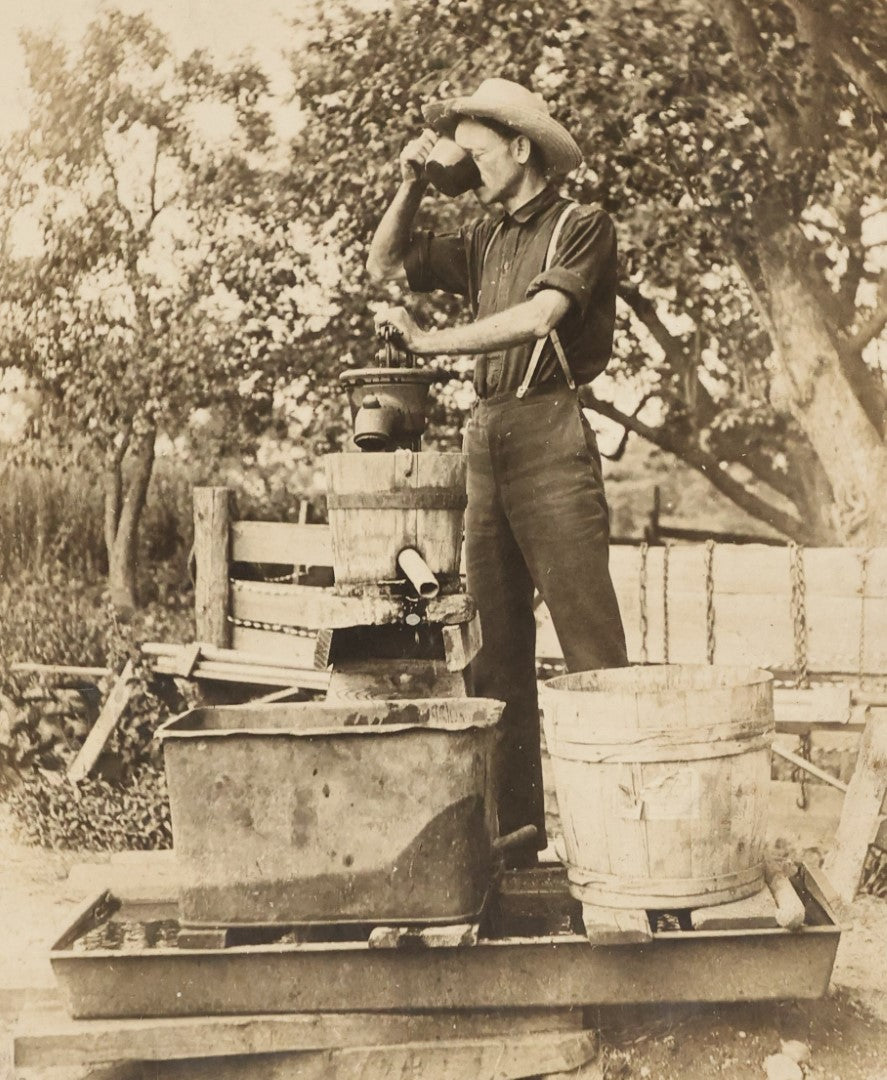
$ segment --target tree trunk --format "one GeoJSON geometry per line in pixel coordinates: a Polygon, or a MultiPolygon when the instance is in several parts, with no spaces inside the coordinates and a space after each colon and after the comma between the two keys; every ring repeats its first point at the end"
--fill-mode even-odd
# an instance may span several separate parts
{"type": "Polygon", "coordinates": [[[105,476],[105,538],[109,570],[109,588],[112,604],[122,614],[129,614],[139,605],[138,559],[138,541],[139,527],[153,468],[156,433],[152,430],[132,443],[126,464],[122,455],[113,461],[105,476]]]}
{"type": "Polygon", "coordinates": [[[813,289],[807,287],[805,276],[807,254],[803,237],[792,223],[784,223],[762,237],[758,249],[761,270],[767,286],[775,356],[779,367],[776,391],[812,444],[834,493],[833,511],[835,530],[842,543],[869,546],[887,543],[887,506],[883,498],[887,476],[887,448],[846,378],[834,340],[813,289]]]}

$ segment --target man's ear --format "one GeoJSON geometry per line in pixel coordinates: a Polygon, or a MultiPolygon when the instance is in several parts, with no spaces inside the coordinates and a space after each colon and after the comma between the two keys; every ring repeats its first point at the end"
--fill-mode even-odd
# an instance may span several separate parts
{"type": "Polygon", "coordinates": [[[521,134],[516,136],[512,143],[512,152],[516,161],[520,164],[525,164],[529,161],[531,153],[532,145],[528,137],[521,134]]]}

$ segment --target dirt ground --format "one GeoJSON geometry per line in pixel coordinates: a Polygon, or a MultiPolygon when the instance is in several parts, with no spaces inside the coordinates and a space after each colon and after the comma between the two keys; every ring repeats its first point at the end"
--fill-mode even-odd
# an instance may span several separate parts
{"type": "MultiPolygon", "coordinates": [[[[861,895],[850,908],[851,927],[843,934],[829,995],[819,1001],[707,1006],[658,1006],[654,1008],[601,1008],[589,1012],[587,1021],[601,1032],[602,1052],[599,1062],[575,1074],[578,1080],[604,1077],[608,1080],[690,1080],[713,1077],[736,1080],[767,1077],[765,1062],[770,1057],[769,1068],[786,1067],[786,1059],[771,1060],[790,1039],[804,1044],[810,1055],[802,1067],[806,1080],[887,1080],[887,902],[861,895]]],[[[102,887],[102,867],[108,856],[48,852],[17,845],[0,813],[0,937],[0,1080],[81,1080],[79,1070],[49,1070],[16,1074],[11,1062],[11,1034],[20,1011],[42,1007],[50,1000],[54,984],[46,953],[53,934],[63,928],[76,904],[67,877],[72,865],[91,861],[95,866],[95,893],[102,887]]],[[[771,822],[771,842],[815,861],[827,845],[839,806],[828,789],[813,788],[812,806],[805,814],[795,808],[791,785],[775,785],[771,822]]],[[[79,870],[79,881],[88,885],[89,875],[79,870]]],[[[790,1080],[792,1072],[772,1074],[790,1080]]]]}

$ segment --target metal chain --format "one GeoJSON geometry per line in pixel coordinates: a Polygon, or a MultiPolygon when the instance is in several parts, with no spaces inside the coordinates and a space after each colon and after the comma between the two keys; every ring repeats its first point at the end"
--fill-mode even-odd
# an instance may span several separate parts
{"type": "Polygon", "coordinates": [[[640,656],[642,665],[648,663],[648,650],[647,646],[648,634],[647,589],[647,562],[649,547],[648,543],[644,542],[640,546],[640,571],[639,594],[639,615],[641,639],[640,656]]]}
{"type": "MultiPolygon", "coordinates": [[[[806,605],[806,585],[803,549],[795,541],[789,544],[791,593],[791,611],[794,645],[795,687],[804,688],[809,687],[808,627],[806,605]]],[[[799,784],[800,791],[795,804],[804,811],[809,805],[807,788],[806,771],[797,767],[793,772],[793,780],[799,784]]],[[[800,755],[809,761],[811,757],[812,745],[810,731],[800,735],[798,751],[800,755]]]]}
{"type": "Polygon", "coordinates": [[[805,688],[809,686],[808,651],[808,627],[806,605],[806,586],[803,550],[797,543],[791,542],[789,546],[791,587],[791,612],[793,629],[796,688],[805,688]]]}
{"type": "Polygon", "coordinates": [[[277,576],[267,576],[262,578],[262,582],[277,584],[292,584],[296,583],[296,579],[299,575],[298,569],[295,566],[290,573],[277,576]]]}
{"type": "Polygon", "coordinates": [[[663,588],[663,643],[662,647],[664,663],[669,664],[670,644],[669,605],[669,559],[671,544],[666,541],[663,551],[663,570],[662,574],[663,588]]]}
{"type": "Polygon", "coordinates": [[[710,666],[714,664],[716,645],[714,597],[714,575],[713,568],[715,545],[715,541],[708,539],[705,546],[705,579],[706,601],[706,645],[707,661],[710,666]]]}
{"type": "Polygon", "coordinates": [[[315,639],[317,634],[316,630],[276,623],[242,618],[229,615],[226,620],[232,625],[245,628],[265,630],[301,638],[315,639]]]}
{"type": "Polygon", "coordinates": [[[866,623],[866,599],[868,576],[868,564],[872,553],[869,548],[860,552],[860,585],[859,589],[861,598],[858,650],[858,680],[861,684],[865,677],[866,623]]]}
{"type": "MultiPolygon", "coordinates": [[[[797,807],[805,811],[809,804],[806,779],[807,775],[806,770],[795,766],[792,779],[799,784],[800,790],[796,802],[797,807]]],[[[798,754],[806,760],[810,762],[812,748],[811,733],[808,731],[799,736],[798,754]]]]}

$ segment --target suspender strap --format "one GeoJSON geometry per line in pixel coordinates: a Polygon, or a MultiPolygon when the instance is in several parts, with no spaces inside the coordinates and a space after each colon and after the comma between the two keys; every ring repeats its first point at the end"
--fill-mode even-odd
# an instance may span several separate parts
{"type": "MultiPolygon", "coordinates": [[[[516,393],[518,398],[523,398],[531,386],[540,362],[546,342],[550,339],[569,388],[575,391],[576,385],[569,367],[566,355],[556,328],[552,328],[547,336],[536,340],[530,357],[525,375],[516,393]]],[[[578,203],[570,202],[564,207],[556,223],[550,239],[544,262],[543,271],[550,269],[564,224],[569,216],[577,207],[578,203]]]]}

